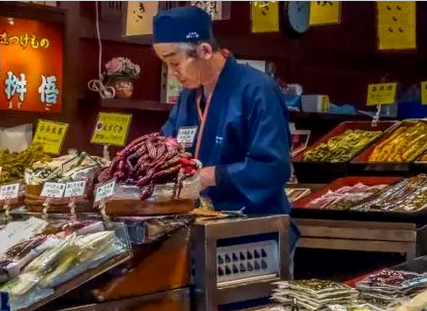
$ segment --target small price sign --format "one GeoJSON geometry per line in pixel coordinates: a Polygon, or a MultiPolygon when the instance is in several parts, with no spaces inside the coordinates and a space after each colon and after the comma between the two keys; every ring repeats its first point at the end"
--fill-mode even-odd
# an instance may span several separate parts
{"type": "Polygon", "coordinates": [[[44,185],[40,196],[44,198],[55,199],[59,199],[63,198],[66,185],[65,183],[46,182],[44,185]]]}
{"type": "Polygon", "coordinates": [[[38,122],[37,129],[34,137],[33,142],[42,144],[45,152],[56,155],[60,153],[64,139],[68,129],[69,124],[65,123],[44,120],[40,119],[38,122]]]}
{"type": "Polygon", "coordinates": [[[105,200],[110,197],[114,194],[115,184],[115,180],[111,180],[111,181],[101,184],[98,185],[95,190],[95,195],[94,204],[95,206],[100,204],[99,203],[103,200],[105,200]]]}
{"type": "Polygon", "coordinates": [[[64,198],[74,198],[83,197],[85,192],[86,185],[86,181],[75,181],[73,182],[67,182],[65,187],[64,198]]]}
{"type": "Polygon", "coordinates": [[[13,201],[18,199],[20,184],[18,183],[12,183],[14,184],[9,184],[1,185],[0,188],[0,201],[13,201]]]}
{"type": "Polygon", "coordinates": [[[380,83],[378,84],[372,84],[368,85],[367,100],[367,106],[373,106],[393,104],[395,103],[396,96],[397,90],[397,83],[380,83]]]}
{"type": "Polygon", "coordinates": [[[106,145],[124,146],[125,145],[129,129],[132,118],[132,114],[110,113],[100,112],[98,115],[97,122],[91,139],[91,143],[106,145]]]}
{"type": "Polygon", "coordinates": [[[193,145],[197,131],[198,128],[196,127],[182,127],[180,128],[179,128],[177,136],[177,142],[183,145],[187,148],[191,148],[193,145]]]}

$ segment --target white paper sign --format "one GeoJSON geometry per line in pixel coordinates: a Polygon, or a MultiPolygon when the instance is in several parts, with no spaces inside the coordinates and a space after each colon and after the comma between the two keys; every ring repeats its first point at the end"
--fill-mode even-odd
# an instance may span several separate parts
{"type": "Polygon", "coordinates": [[[43,188],[42,192],[40,196],[42,197],[49,198],[61,199],[63,197],[65,189],[65,184],[63,183],[46,182],[43,187],[43,188]]]}
{"type": "Polygon", "coordinates": [[[64,198],[83,197],[85,192],[86,182],[87,181],[75,181],[73,182],[67,182],[66,185],[65,189],[64,198]]]}
{"type": "Polygon", "coordinates": [[[191,147],[192,147],[197,131],[197,127],[182,127],[178,129],[177,140],[178,143],[183,145],[188,148],[191,147]]]}
{"type": "Polygon", "coordinates": [[[0,188],[0,201],[6,200],[10,200],[17,199],[18,197],[20,184],[19,183],[16,183],[12,184],[2,185],[0,188]]]}
{"type": "Polygon", "coordinates": [[[106,183],[98,185],[95,191],[95,198],[94,202],[95,204],[101,202],[99,201],[104,200],[110,197],[114,194],[115,182],[115,180],[113,180],[106,183]]]}

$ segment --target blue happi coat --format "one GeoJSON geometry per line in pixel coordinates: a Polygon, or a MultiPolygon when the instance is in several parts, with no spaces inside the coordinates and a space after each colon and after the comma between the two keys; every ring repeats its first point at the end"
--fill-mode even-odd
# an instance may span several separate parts
{"type": "MultiPolygon", "coordinates": [[[[247,65],[238,64],[233,56],[229,56],[216,84],[208,110],[200,145],[199,159],[205,167],[215,165],[217,186],[207,189],[205,193],[212,201],[216,210],[238,210],[245,206],[245,213],[249,215],[264,214],[289,214],[291,208],[284,191],[284,187],[291,175],[290,152],[291,143],[288,122],[288,113],[283,94],[276,83],[267,75],[247,65]]],[[[176,137],[180,128],[195,126],[200,130],[201,123],[196,104],[197,90],[183,89],[178,103],[172,110],[169,118],[161,130],[162,135],[176,137]]],[[[189,151],[193,153],[198,134],[192,147],[189,151]]]]}

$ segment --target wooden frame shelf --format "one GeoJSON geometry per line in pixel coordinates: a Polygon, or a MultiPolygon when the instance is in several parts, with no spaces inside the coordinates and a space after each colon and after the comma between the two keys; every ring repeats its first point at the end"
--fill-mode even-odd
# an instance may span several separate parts
{"type": "Polygon", "coordinates": [[[112,108],[116,109],[135,110],[158,111],[169,112],[175,104],[164,103],[153,101],[142,100],[130,99],[101,99],[101,106],[104,108],[112,108]]]}

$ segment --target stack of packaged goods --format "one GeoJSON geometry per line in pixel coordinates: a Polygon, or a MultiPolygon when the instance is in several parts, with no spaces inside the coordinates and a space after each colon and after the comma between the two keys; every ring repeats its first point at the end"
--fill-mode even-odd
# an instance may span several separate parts
{"type": "Polygon", "coordinates": [[[408,212],[415,212],[423,210],[427,207],[427,175],[422,174],[405,179],[398,183],[387,187],[373,196],[368,200],[358,205],[353,207],[354,210],[369,211],[369,210],[376,211],[408,212]]]}
{"type": "Polygon", "coordinates": [[[359,183],[353,186],[345,186],[338,189],[334,191],[329,191],[325,194],[318,198],[310,202],[306,207],[309,208],[332,209],[333,210],[345,210],[349,209],[356,204],[361,201],[367,198],[373,194],[378,192],[388,186],[383,184],[373,186],[369,186],[359,183]]]}
{"type": "Polygon", "coordinates": [[[101,221],[66,222],[59,222],[53,225],[37,218],[31,218],[24,222],[11,222],[0,231],[0,237],[4,237],[0,251],[0,291],[8,293],[12,310],[17,310],[28,307],[41,300],[53,294],[61,285],[78,276],[110,260],[114,261],[118,256],[129,252],[129,244],[121,230],[107,229],[101,221]]]}
{"type": "Polygon", "coordinates": [[[360,298],[369,303],[382,308],[389,308],[409,299],[425,289],[427,282],[427,275],[411,272],[401,271],[390,269],[384,269],[375,273],[374,273],[357,283],[356,287],[361,293],[360,298]]]}
{"type": "Polygon", "coordinates": [[[272,300],[285,305],[291,306],[296,303],[298,307],[304,310],[312,311],[323,310],[327,309],[329,305],[337,305],[335,304],[346,305],[353,304],[357,299],[358,291],[344,284],[332,281],[311,279],[313,280],[300,280],[288,282],[278,282],[278,288],[273,291],[272,300]]]}

